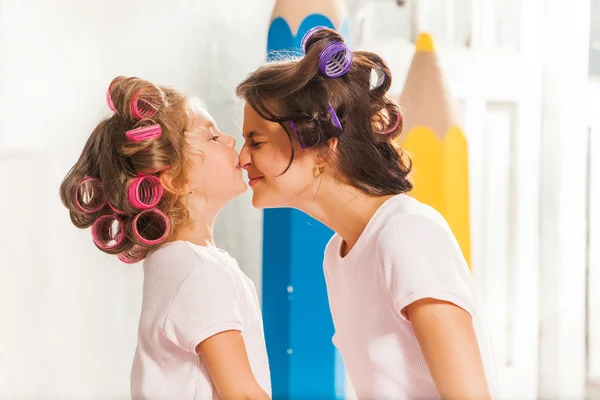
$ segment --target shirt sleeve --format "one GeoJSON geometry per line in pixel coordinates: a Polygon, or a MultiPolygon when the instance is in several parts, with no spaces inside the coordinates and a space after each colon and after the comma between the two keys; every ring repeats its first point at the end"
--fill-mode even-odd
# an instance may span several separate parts
{"type": "Polygon", "coordinates": [[[378,253],[385,277],[385,283],[392,297],[396,311],[401,315],[403,319],[408,320],[405,310],[407,306],[421,299],[430,298],[452,303],[466,311],[473,317],[475,308],[472,289],[469,284],[470,273],[459,246],[450,229],[441,216],[439,221],[422,215],[399,215],[389,221],[381,232],[377,245],[378,253]]]}
{"type": "Polygon", "coordinates": [[[242,330],[242,321],[239,310],[239,302],[236,284],[233,277],[227,269],[215,262],[202,263],[199,259],[199,265],[183,281],[172,300],[164,322],[164,332],[171,341],[183,350],[195,353],[197,345],[210,337],[222,332],[230,330],[242,330]]]}

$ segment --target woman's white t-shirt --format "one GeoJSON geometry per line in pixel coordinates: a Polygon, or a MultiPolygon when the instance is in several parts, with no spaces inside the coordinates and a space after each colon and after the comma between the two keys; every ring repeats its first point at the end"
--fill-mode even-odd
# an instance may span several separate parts
{"type": "Polygon", "coordinates": [[[353,387],[359,399],[435,399],[439,396],[410,322],[406,319],[405,308],[419,299],[432,298],[450,302],[467,311],[472,317],[489,387],[493,396],[497,388],[496,371],[489,339],[485,329],[473,279],[459,246],[444,218],[435,210],[402,193],[390,198],[376,211],[355,245],[345,257],[340,257],[343,240],[338,234],[333,236],[325,251],[324,269],[330,306],[335,328],[333,342],[341,353],[353,387]]]}

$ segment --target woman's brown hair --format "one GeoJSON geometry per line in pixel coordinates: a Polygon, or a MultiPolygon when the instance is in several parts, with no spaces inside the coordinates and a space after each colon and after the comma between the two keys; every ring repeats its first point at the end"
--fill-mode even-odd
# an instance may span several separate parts
{"type": "MultiPolygon", "coordinates": [[[[306,54],[302,59],[269,63],[249,75],[237,88],[237,94],[247,102],[262,118],[280,124],[292,142],[298,142],[307,147],[313,148],[322,154],[327,154],[329,147],[327,141],[331,138],[338,137],[338,144],[330,159],[342,180],[369,195],[376,196],[404,193],[413,189],[408,177],[411,170],[411,161],[393,141],[402,133],[402,114],[398,106],[386,96],[392,81],[391,72],[383,59],[375,53],[360,51],[354,52],[352,66],[346,74],[332,80],[319,71],[319,58],[325,46],[334,41],[344,42],[342,37],[331,29],[322,29],[311,35],[306,44],[306,54]],[[342,126],[341,131],[333,124],[329,104],[333,109],[342,126]]],[[[292,147],[291,165],[295,154],[292,147]]]]}
{"type": "MultiPolygon", "coordinates": [[[[126,260],[139,260],[161,244],[147,245],[132,232],[132,221],[142,211],[130,203],[128,195],[129,185],[140,175],[160,176],[169,170],[169,188],[174,189],[181,188],[185,184],[188,169],[184,155],[186,150],[184,134],[192,118],[187,96],[177,90],[133,77],[116,77],[110,85],[107,100],[114,114],[100,122],[92,132],[77,162],[65,177],[60,187],[60,198],[69,211],[72,222],[78,228],[88,228],[99,218],[105,215],[117,215],[123,224],[125,238],[115,247],[110,249],[99,248],[109,254],[122,254],[126,260]],[[138,128],[150,126],[160,124],[162,133],[160,137],[149,140],[135,141],[127,140],[125,132],[138,128]],[[98,210],[83,211],[78,198],[103,195],[104,206],[98,210]],[[87,193],[81,193],[80,183],[86,178],[93,178],[102,185],[87,189],[87,193]],[[144,108],[137,114],[133,106],[134,102],[144,108]]],[[[169,221],[166,241],[173,240],[188,221],[188,212],[182,196],[177,190],[164,190],[163,195],[156,208],[167,216],[169,221]]],[[[137,221],[137,229],[145,237],[153,238],[160,237],[166,227],[156,215],[137,221]]]]}

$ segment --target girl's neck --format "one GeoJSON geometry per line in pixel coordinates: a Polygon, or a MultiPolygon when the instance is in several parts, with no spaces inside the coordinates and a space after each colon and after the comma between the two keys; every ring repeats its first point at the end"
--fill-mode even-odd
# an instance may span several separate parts
{"type": "Polygon", "coordinates": [[[200,246],[207,247],[215,247],[213,228],[216,217],[222,207],[215,207],[197,196],[191,195],[188,202],[188,208],[190,220],[180,233],[177,238],[179,240],[187,241],[200,246]]]}
{"type": "Polygon", "coordinates": [[[193,243],[193,244],[205,247],[216,247],[214,240],[213,228],[214,222],[199,221],[197,220],[190,221],[188,225],[181,232],[178,236],[178,240],[181,240],[193,243]]]}

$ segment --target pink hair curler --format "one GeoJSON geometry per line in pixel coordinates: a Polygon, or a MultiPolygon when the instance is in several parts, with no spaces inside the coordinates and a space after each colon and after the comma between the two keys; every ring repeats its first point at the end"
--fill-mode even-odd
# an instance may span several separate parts
{"type": "Polygon", "coordinates": [[[165,171],[171,168],[170,167],[169,165],[165,165],[167,166],[160,167],[154,170],[149,170],[141,172],[138,172],[137,175],[138,177],[142,177],[148,175],[150,175],[165,171]]]}
{"type": "Polygon", "coordinates": [[[100,217],[92,224],[92,238],[97,247],[102,250],[112,250],[121,244],[125,237],[125,233],[122,220],[117,216],[112,214],[108,214],[100,217]]]}
{"type": "Polygon", "coordinates": [[[162,134],[162,129],[160,124],[156,124],[148,126],[142,127],[127,131],[126,134],[126,139],[130,141],[137,142],[155,139],[159,138],[162,134]]]}
{"type": "Polygon", "coordinates": [[[81,212],[88,214],[97,212],[105,206],[106,202],[103,191],[101,182],[99,179],[89,177],[82,180],[75,189],[74,198],[75,203],[81,212]]]}
{"type": "Polygon", "coordinates": [[[123,79],[125,78],[123,77],[117,77],[113,79],[113,80],[110,84],[106,94],[106,101],[108,106],[113,112],[118,114],[118,112],[116,109],[112,100],[112,96],[111,94],[113,86],[118,82],[123,79]]]}
{"type": "Polygon", "coordinates": [[[125,215],[125,212],[122,211],[115,208],[111,203],[107,201],[107,203],[110,209],[117,214],[121,215],[125,215]]]}
{"type": "Polygon", "coordinates": [[[138,262],[145,258],[144,249],[138,245],[134,245],[131,249],[117,255],[118,259],[124,263],[129,264],[133,264],[138,262]]]}
{"type": "Polygon", "coordinates": [[[140,242],[146,245],[153,245],[158,244],[164,241],[168,235],[170,230],[170,222],[167,216],[163,212],[156,208],[151,208],[153,209],[146,210],[135,216],[132,222],[132,226],[133,232],[140,242]]]}
{"type": "Polygon", "coordinates": [[[396,121],[392,127],[386,130],[382,131],[375,131],[375,133],[382,135],[387,135],[395,132],[398,128],[400,124],[403,119],[402,115],[398,110],[396,113],[397,116],[396,121]]]}
{"type": "Polygon", "coordinates": [[[156,113],[155,109],[150,102],[139,98],[141,90],[138,90],[132,99],[130,105],[132,114],[135,118],[139,120],[152,118],[156,113]]]}
{"type": "Polygon", "coordinates": [[[132,205],[138,209],[145,210],[152,208],[157,205],[162,197],[163,193],[162,183],[158,177],[146,175],[147,176],[139,176],[133,180],[129,186],[128,193],[129,199],[132,205]]]}

